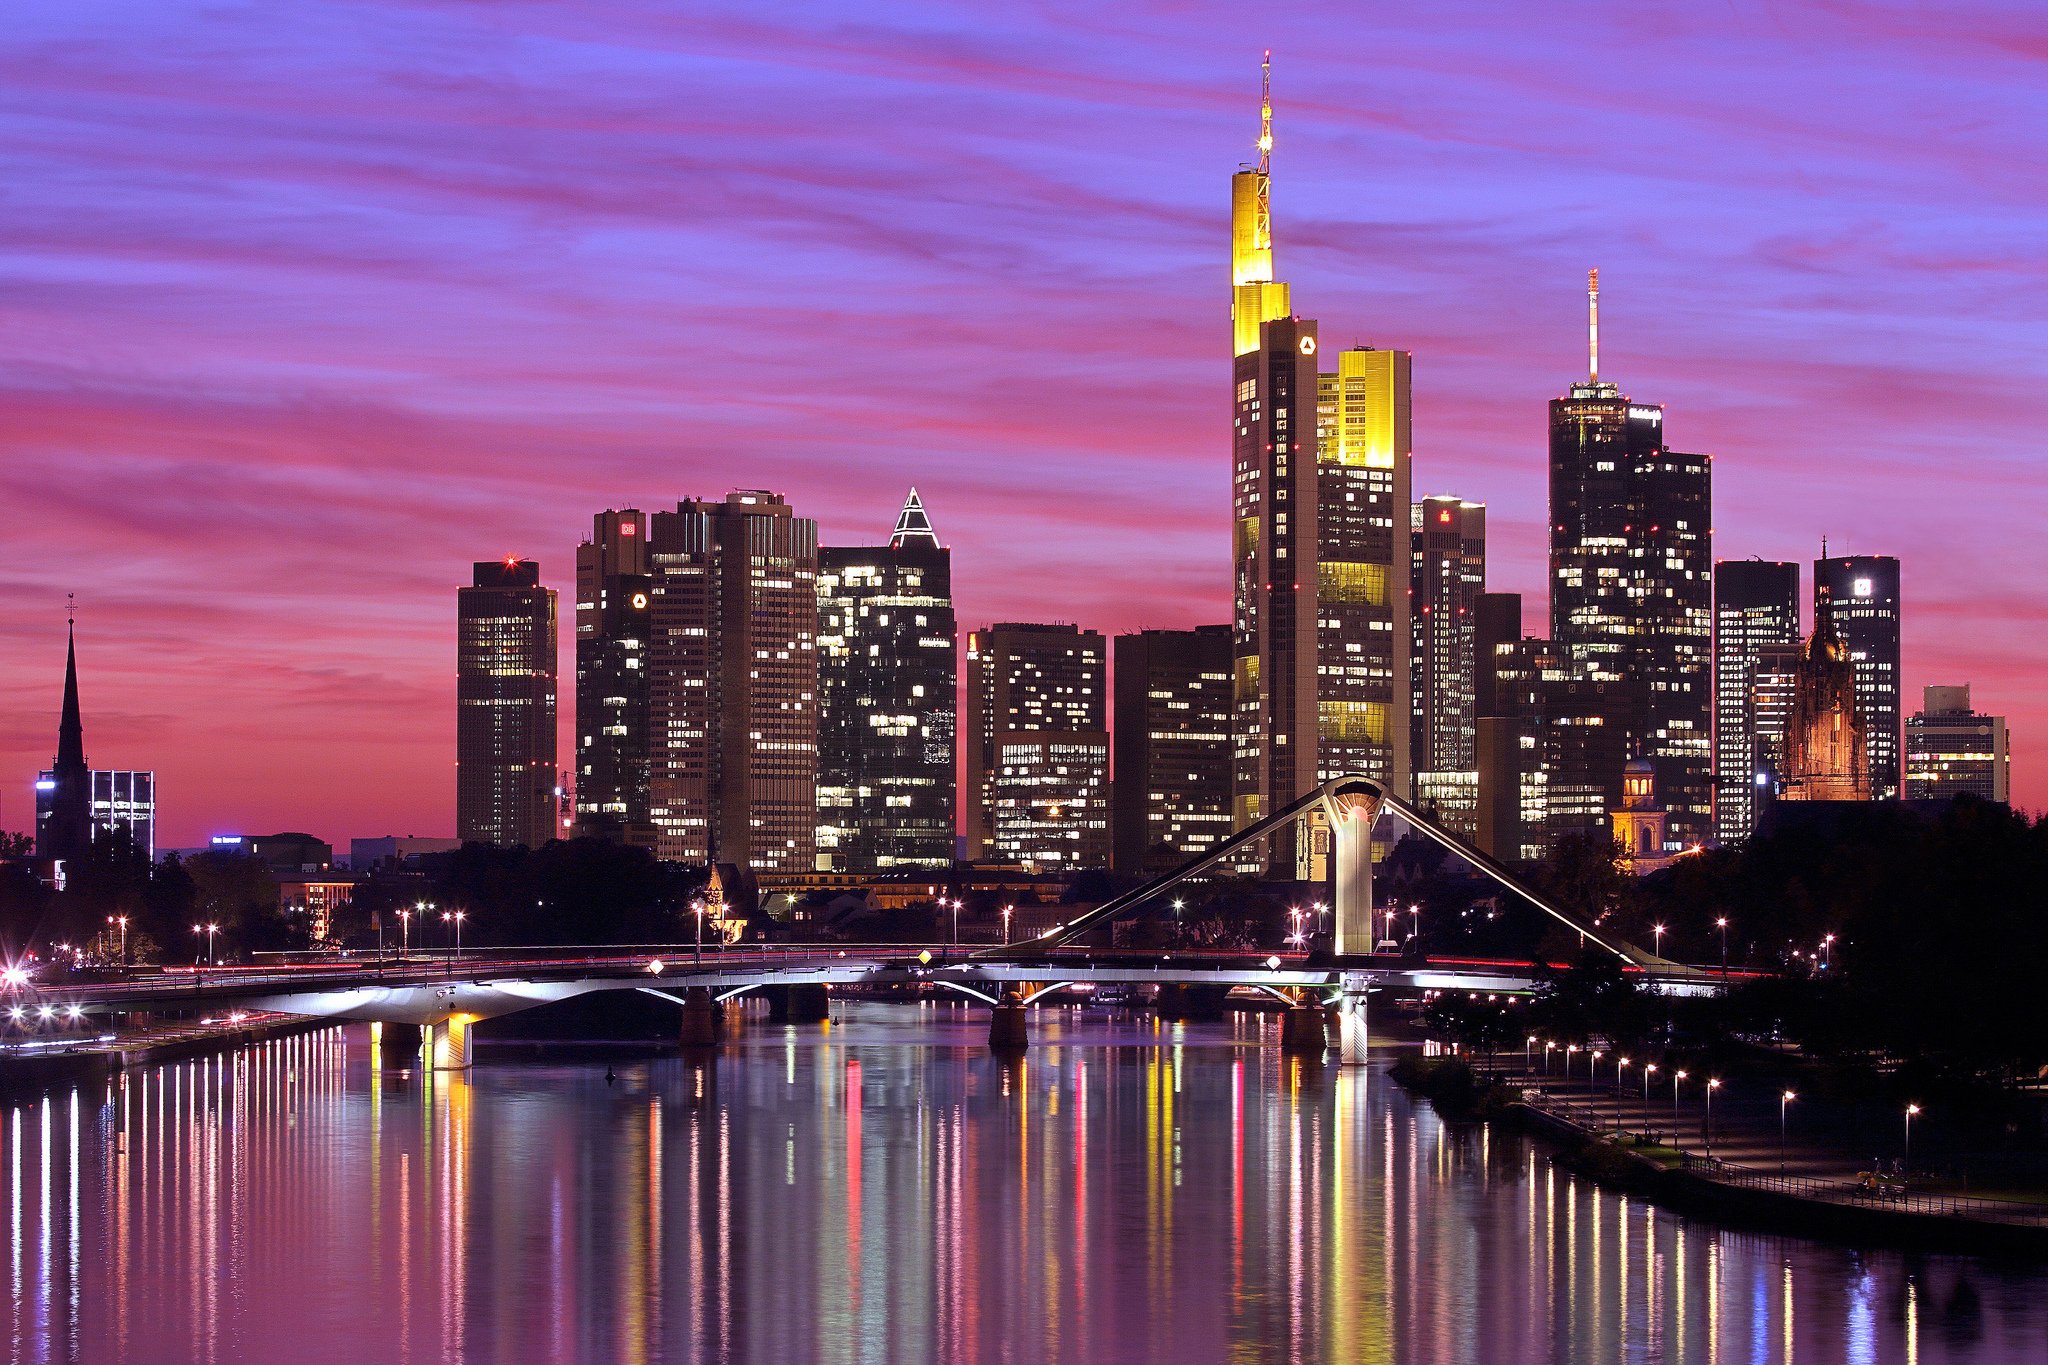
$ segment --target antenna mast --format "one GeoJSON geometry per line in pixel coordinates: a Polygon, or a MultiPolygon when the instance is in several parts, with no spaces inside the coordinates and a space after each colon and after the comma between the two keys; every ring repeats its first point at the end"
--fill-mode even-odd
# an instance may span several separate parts
{"type": "Polygon", "coordinates": [[[1272,146],[1272,110],[1270,90],[1270,50],[1265,50],[1262,66],[1261,123],[1258,170],[1261,176],[1270,175],[1270,153],[1272,146]]]}
{"type": "Polygon", "coordinates": [[[1597,267],[1589,270],[1589,344],[1590,382],[1598,383],[1598,357],[1599,353],[1598,324],[1599,273],[1597,267]]]}

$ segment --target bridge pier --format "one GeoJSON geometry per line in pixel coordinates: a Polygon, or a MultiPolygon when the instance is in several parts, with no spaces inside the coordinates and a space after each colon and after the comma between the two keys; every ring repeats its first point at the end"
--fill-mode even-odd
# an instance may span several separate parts
{"type": "Polygon", "coordinates": [[[376,1050],[380,1064],[410,1067],[419,1059],[422,1049],[422,1028],[418,1025],[406,1023],[371,1021],[371,1046],[376,1050]]]}
{"type": "Polygon", "coordinates": [[[724,1031],[723,1011],[708,988],[694,987],[687,990],[682,1008],[678,1042],[686,1049],[713,1047],[720,1041],[724,1031]]]}
{"type": "Polygon", "coordinates": [[[829,998],[827,988],[824,984],[801,984],[797,985],[762,987],[761,992],[769,1002],[769,1023],[797,1024],[821,1022],[829,1019],[829,998]]]}
{"type": "Polygon", "coordinates": [[[1303,1000],[1291,1007],[1282,1014],[1281,1047],[1284,1053],[1319,1056],[1325,1051],[1327,1037],[1326,1010],[1312,1001],[1303,1000]]]}
{"type": "Polygon", "coordinates": [[[1016,990],[1012,989],[1005,992],[992,1011],[989,1039],[990,1050],[998,1052],[1019,1052],[1028,1048],[1028,1033],[1027,1008],[1016,990]]]}
{"type": "Polygon", "coordinates": [[[427,1065],[436,1070],[465,1070],[471,1067],[471,1027],[474,1021],[470,1015],[457,1014],[440,1023],[428,1026],[426,1033],[427,1065]]]}
{"type": "Polygon", "coordinates": [[[1367,991],[1362,986],[1354,987],[1347,981],[1339,1004],[1335,1007],[1333,1023],[1337,1034],[1337,1048],[1340,1064],[1346,1066],[1364,1065],[1368,1060],[1367,991]]]}

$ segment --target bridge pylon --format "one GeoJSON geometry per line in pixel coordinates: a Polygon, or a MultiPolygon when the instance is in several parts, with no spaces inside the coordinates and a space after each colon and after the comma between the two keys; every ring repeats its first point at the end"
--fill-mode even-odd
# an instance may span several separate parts
{"type": "Polygon", "coordinates": [[[1321,789],[1322,804],[1332,833],[1334,860],[1334,953],[1339,957],[1369,954],[1373,948],[1374,911],[1372,897],[1372,833],[1384,799],[1379,789],[1362,784],[1354,786],[1338,782],[1321,789]]]}

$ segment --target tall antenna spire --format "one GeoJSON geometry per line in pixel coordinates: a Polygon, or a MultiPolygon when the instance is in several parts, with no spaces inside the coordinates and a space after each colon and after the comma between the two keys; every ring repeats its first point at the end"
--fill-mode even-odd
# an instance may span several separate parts
{"type": "Polygon", "coordinates": [[[1590,382],[1597,383],[1599,350],[1598,324],[1599,273],[1597,267],[1589,270],[1589,344],[1590,382]]]}
{"type": "Polygon", "coordinates": [[[1258,170],[1261,176],[1270,175],[1270,153],[1272,146],[1272,110],[1270,84],[1271,52],[1265,50],[1262,64],[1261,123],[1258,146],[1259,154],[1258,170]]]}

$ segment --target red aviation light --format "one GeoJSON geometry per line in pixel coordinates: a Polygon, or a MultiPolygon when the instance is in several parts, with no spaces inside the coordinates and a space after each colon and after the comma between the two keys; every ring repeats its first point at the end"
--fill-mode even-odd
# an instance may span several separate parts
{"type": "Polygon", "coordinates": [[[1446,524],[1450,523],[1452,519],[1452,514],[1448,509],[1439,511],[1439,522],[1446,524]]]}

